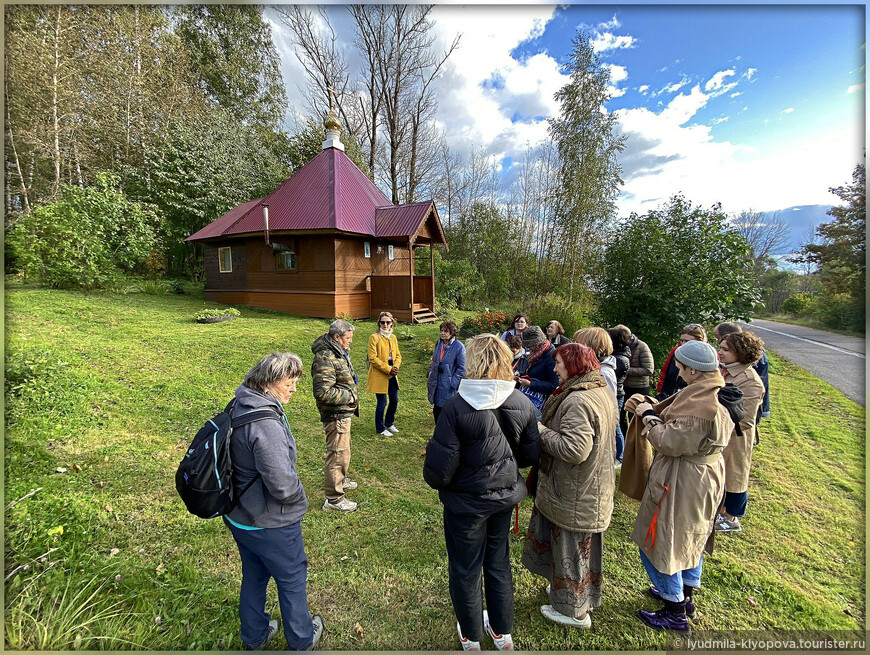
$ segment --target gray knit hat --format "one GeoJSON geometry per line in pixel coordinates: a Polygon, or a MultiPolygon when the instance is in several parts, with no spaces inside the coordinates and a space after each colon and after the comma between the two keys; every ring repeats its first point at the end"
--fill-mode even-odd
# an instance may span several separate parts
{"type": "Polygon", "coordinates": [[[712,371],[717,370],[719,363],[716,351],[711,345],[705,342],[692,340],[685,343],[678,347],[674,354],[677,360],[692,369],[700,371],[712,371]]]}
{"type": "Polygon", "coordinates": [[[535,348],[546,341],[546,338],[542,330],[539,326],[533,325],[522,331],[523,347],[531,349],[535,348]]]}

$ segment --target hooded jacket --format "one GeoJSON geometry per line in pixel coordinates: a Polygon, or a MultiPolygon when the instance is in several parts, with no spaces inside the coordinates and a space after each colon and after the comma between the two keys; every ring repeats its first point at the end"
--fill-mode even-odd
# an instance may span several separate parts
{"type": "Polygon", "coordinates": [[[313,394],[323,423],[350,417],[354,415],[359,416],[357,379],[349,359],[349,354],[327,333],[317,338],[311,347],[314,357],[312,369],[313,394]]]}
{"type": "Polygon", "coordinates": [[[540,451],[540,439],[534,409],[529,399],[515,389],[513,381],[463,379],[460,383],[458,393],[445,404],[437,422],[434,433],[427,446],[423,477],[429,486],[439,491],[439,498],[447,510],[458,515],[487,516],[505,510],[518,503],[526,496],[526,485],[518,469],[538,463],[540,451]]]}
{"type": "Polygon", "coordinates": [[[235,392],[236,402],[233,412],[234,417],[265,408],[277,411],[282,420],[267,419],[241,426],[231,433],[230,450],[233,466],[233,489],[241,490],[251,485],[239,499],[237,504],[227,516],[238,524],[261,528],[283,527],[300,521],[307,510],[308,504],[304,489],[297,475],[296,467],[297,457],[296,444],[286,419],[283,407],[277,399],[240,385],[235,392]],[[251,483],[259,473],[260,477],[251,483]]]}
{"type": "Polygon", "coordinates": [[[629,345],[630,351],[630,364],[624,384],[625,389],[637,390],[641,390],[644,394],[648,393],[650,382],[650,376],[652,376],[654,371],[654,359],[651,351],[648,345],[633,335],[629,345]]]}
{"type": "Polygon", "coordinates": [[[621,399],[625,396],[624,385],[630,365],[630,360],[631,352],[628,346],[624,346],[620,348],[614,348],[613,356],[616,362],[616,376],[617,392],[616,390],[617,399],[621,399]]]}
{"type": "Polygon", "coordinates": [[[741,493],[748,490],[752,452],[754,441],[756,421],[765,393],[764,385],[753,367],[748,364],[736,364],[726,369],[723,374],[725,381],[735,384],[742,393],[743,415],[738,424],[741,434],[737,434],[736,428],[723,452],[726,473],[725,490],[730,493],[741,493]]]}
{"type": "Polygon", "coordinates": [[[608,387],[613,393],[616,398],[617,391],[616,358],[612,355],[610,355],[599,359],[600,369],[601,374],[606,382],[608,387]]]}

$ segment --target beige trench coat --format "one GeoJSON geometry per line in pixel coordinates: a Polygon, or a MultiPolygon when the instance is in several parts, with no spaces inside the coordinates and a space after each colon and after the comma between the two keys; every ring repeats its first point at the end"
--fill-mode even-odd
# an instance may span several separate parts
{"type": "Polygon", "coordinates": [[[734,426],[726,408],[719,403],[716,394],[724,383],[718,371],[699,373],[700,378],[679,392],[677,400],[662,412],[661,421],[648,418],[647,438],[656,451],[649,473],[647,484],[631,537],[659,572],[668,575],[695,567],[699,562],[724,493],[724,460],[721,453],[728,442],[734,426]]]}
{"type": "Polygon", "coordinates": [[[558,407],[549,427],[539,424],[542,454],[536,498],[536,504],[540,512],[556,525],[571,531],[590,532],[603,532],[609,527],[614,505],[615,477],[614,467],[615,453],[615,434],[618,417],[618,411],[614,396],[607,386],[583,390],[572,391],[558,407]],[[547,456],[552,459],[552,466],[545,472],[547,456]]]}
{"type": "Polygon", "coordinates": [[[739,364],[723,373],[725,381],[735,384],[743,394],[744,419],[739,422],[743,435],[738,437],[735,430],[727,446],[723,452],[726,474],[725,490],[730,493],[741,493],[748,490],[752,452],[754,441],[757,414],[765,393],[762,381],[750,364],[739,364]]]}

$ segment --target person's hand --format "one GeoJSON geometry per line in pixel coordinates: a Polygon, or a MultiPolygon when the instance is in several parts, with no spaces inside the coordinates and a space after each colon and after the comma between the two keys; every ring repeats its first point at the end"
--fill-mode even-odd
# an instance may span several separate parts
{"type": "Polygon", "coordinates": [[[390,376],[395,376],[398,374],[399,370],[397,367],[393,366],[391,369],[390,374],[390,376]]]}
{"type": "Polygon", "coordinates": [[[641,394],[634,394],[629,398],[625,401],[624,408],[625,411],[632,414],[637,413],[636,407],[640,403],[645,402],[645,396],[641,394]]]}
{"type": "Polygon", "coordinates": [[[526,387],[530,387],[531,383],[531,379],[530,379],[526,377],[519,377],[518,381],[520,385],[526,387]]]}
{"type": "Polygon", "coordinates": [[[634,413],[639,416],[643,416],[644,413],[649,410],[652,410],[652,405],[647,402],[642,402],[637,404],[635,408],[634,413]]]}

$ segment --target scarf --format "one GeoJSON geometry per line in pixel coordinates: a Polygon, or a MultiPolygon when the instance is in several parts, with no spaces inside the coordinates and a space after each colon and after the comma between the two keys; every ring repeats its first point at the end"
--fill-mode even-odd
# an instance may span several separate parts
{"type": "Polygon", "coordinates": [[[530,365],[548,351],[552,343],[548,340],[546,340],[529,356],[529,365],[530,365]]]}
{"type": "Polygon", "coordinates": [[[389,338],[393,333],[392,327],[390,330],[386,330],[382,329],[379,330],[380,335],[385,337],[389,339],[389,338]]]}
{"type": "Polygon", "coordinates": [[[541,422],[546,425],[550,424],[558,409],[562,402],[574,391],[583,391],[600,387],[606,387],[607,385],[599,370],[593,370],[588,372],[583,376],[574,376],[558,387],[545,402],[542,411],[541,422]]]}

